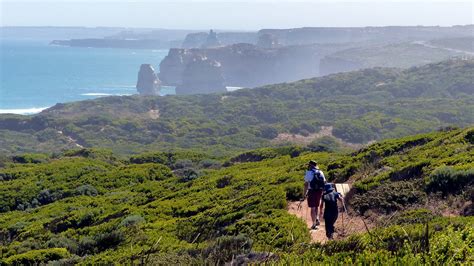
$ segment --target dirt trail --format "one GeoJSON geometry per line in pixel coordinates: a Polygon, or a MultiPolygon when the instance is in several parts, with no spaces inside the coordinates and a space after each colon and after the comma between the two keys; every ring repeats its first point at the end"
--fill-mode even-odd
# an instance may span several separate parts
{"type": "MultiPolygon", "coordinates": [[[[342,239],[352,234],[366,232],[364,224],[360,217],[351,216],[346,213],[339,213],[339,217],[335,225],[336,229],[336,233],[334,235],[334,239],[342,239]]],[[[307,206],[306,201],[301,204],[301,208],[298,210],[299,201],[295,202],[288,202],[288,212],[306,221],[307,226],[309,231],[312,224],[310,213],[310,210],[307,206]]],[[[311,237],[313,242],[325,243],[327,240],[325,229],[324,220],[322,220],[318,230],[311,230],[311,237]]],[[[369,229],[372,226],[368,225],[369,229]]]]}

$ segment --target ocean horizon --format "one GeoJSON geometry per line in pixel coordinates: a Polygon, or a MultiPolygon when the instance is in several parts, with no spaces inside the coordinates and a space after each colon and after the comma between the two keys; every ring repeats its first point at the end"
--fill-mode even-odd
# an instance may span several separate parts
{"type": "MultiPolygon", "coordinates": [[[[140,65],[144,63],[152,64],[157,72],[161,61],[167,54],[169,50],[145,50],[123,49],[69,47],[49,45],[48,41],[16,40],[0,40],[0,113],[29,114],[37,113],[58,103],[64,103],[110,96],[121,96],[137,94],[135,86],[140,65]]],[[[164,86],[161,91],[161,95],[174,94],[174,88],[164,86]]]]}

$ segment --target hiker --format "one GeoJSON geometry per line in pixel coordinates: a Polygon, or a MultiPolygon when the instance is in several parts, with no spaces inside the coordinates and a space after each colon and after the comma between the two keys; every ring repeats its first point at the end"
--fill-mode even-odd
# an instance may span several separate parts
{"type": "Polygon", "coordinates": [[[338,217],[338,207],[337,202],[339,199],[343,204],[343,199],[342,195],[334,190],[333,184],[327,183],[325,186],[324,193],[322,199],[322,206],[324,206],[324,216],[326,235],[328,239],[333,239],[333,236],[335,229],[334,225],[338,217]]]}
{"type": "Polygon", "coordinates": [[[304,194],[307,201],[308,206],[311,210],[311,215],[312,223],[311,229],[313,230],[317,229],[320,224],[320,215],[322,210],[317,209],[320,205],[324,187],[326,180],[323,172],[319,169],[316,161],[312,160],[309,161],[307,170],[304,178],[305,182],[304,187],[304,194]]]}

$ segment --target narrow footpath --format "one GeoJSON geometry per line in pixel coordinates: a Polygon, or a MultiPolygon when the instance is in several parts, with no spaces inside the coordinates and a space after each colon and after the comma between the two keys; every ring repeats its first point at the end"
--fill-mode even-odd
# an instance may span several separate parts
{"type": "MultiPolygon", "coordinates": [[[[335,225],[336,229],[336,233],[334,235],[335,240],[339,239],[343,239],[353,234],[366,232],[366,229],[364,223],[360,217],[348,215],[347,213],[340,213],[335,225]]],[[[288,212],[306,221],[307,226],[309,231],[312,224],[310,210],[307,205],[306,201],[301,204],[301,208],[298,209],[299,201],[294,202],[288,202],[288,212]]],[[[324,218],[321,222],[321,224],[317,230],[311,230],[311,237],[313,243],[324,243],[328,240],[326,236],[324,221],[324,218]]],[[[368,225],[369,229],[372,226],[368,225]]]]}

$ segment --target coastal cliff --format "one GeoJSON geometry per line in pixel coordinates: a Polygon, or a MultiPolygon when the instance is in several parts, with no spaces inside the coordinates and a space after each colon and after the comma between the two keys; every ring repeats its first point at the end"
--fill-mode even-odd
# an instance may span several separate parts
{"type": "Polygon", "coordinates": [[[318,45],[286,47],[267,49],[250,44],[235,44],[228,46],[209,49],[171,49],[168,55],[160,64],[160,80],[162,80],[164,85],[177,86],[182,85],[185,77],[184,71],[189,63],[193,61],[195,57],[202,57],[217,61],[221,66],[223,78],[226,86],[247,87],[254,87],[262,85],[297,80],[311,77],[318,76],[319,72],[319,60],[325,53],[318,45]]]}
{"type": "Polygon", "coordinates": [[[214,46],[231,45],[241,43],[248,43],[253,44],[257,43],[258,36],[257,32],[218,32],[212,31],[213,36],[210,37],[211,33],[201,32],[195,33],[191,33],[186,36],[182,43],[181,48],[189,49],[194,48],[209,48],[211,47],[205,44],[207,43],[209,38],[218,40],[219,45],[212,45],[214,46]]]}
{"type": "Polygon", "coordinates": [[[176,94],[180,95],[189,94],[202,94],[220,92],[226,92],[226,88],[224,78],[222,72],[222,67],[220,63],[214,60],[211,60],[200,56],[198,56],[193,58],[189,64],[187,64],[183,72],[182,84],[176,87],[176,94]]]}

